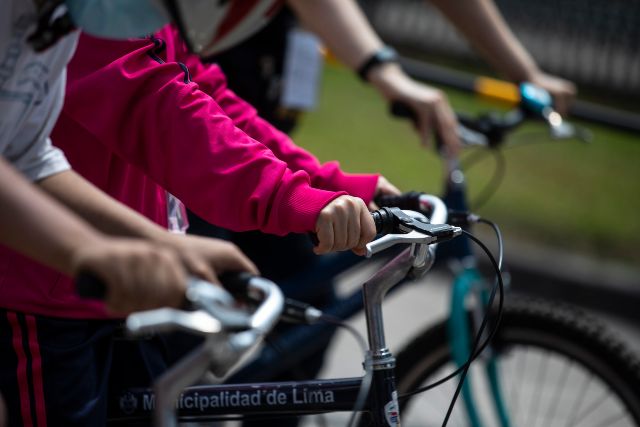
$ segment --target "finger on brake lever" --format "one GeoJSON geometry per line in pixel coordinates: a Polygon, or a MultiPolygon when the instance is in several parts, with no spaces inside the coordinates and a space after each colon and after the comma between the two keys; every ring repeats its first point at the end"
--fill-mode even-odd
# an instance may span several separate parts
{"type": "Polygon", "coordinates": [[[393,207],[383,207],[372,214],[377,225],[380,224],[379,231],[388,234],[398,233],[401,234],[407,234],[414,231],[434,238],[434,241],[442,242],[456,236],[459,231],[458,227],[454,227],[448,224],[433,224],[424,222],[412,217],[399,208],[393,207]]]}
{"type": "MultiPolygon", "coordinates": [[[[461,143],[466,146],[489,146],[489,139],[483,134],[462,125],[463,124],[458,123],[456,130],[457,135],[461,143]]],[[[406,103],[401,101],[394,101],[390,107],[391,114],[396,117],[410,119],[415,127],[418,127],[418,116],[412,107],[406,103]]],[[[442,140],[436,133],[436,147],[439,152],[442,147],[442,140]]]]}

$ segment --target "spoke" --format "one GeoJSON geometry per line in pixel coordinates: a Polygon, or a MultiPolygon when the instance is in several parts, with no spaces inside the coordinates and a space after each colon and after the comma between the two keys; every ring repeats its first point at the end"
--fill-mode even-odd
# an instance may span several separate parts
{"type": "Polygon", "coordinates": [[[569,360],[567,368],[563,370],[563,374],[560,381],[557,385],[551,401],[551,404],[549,418],[550,422],[553,422],[554,417],[557,410],[560,399],[563,394],[569,376],[569,372],[573,369],[574,360],[569,360]]]}
{"type": "MultiPolygon", "coordinates": [[[[427,421],[429,426],[439,426],[439,422],[435,421],[440,417],[440,413],[443,407],[447,407],[450,401],[450,397],[453,393],[453,391],[448,383],[444,384],[426,392],[416,395],[414,399],[411,399],[411,407],[409,411],[405,411],[400,414],[402,424],[412,425],[421,425],[427,421]],[[420,420],[415,422],[414,418],[420,420]],[[412,422],[410,424],[406,421],[412,422]]],[[[436,378],[441,378],[449,370],[442,368],[431,377],[436,378]]]]}
{"type": "Polygon", "coordinates": [[[524,382],[521,378],[520,382],[516,380],[516,375],[523,372],[526,365],[526,361],[529,351],[529,347],[525,347],[524,354],[521,358],[516,358],[516,369],[512,378],[513,382],[510,388],[510,395],[513,400],[514,404],[514,408],[512,412],[517,418],[519,413],[518,409],[519,409],[520,394],[521,388],[524,382]]]}
{"type": "MultiPolygon", "coordinates": [[[[498,364],[500,371],[500,375],[501,389],[504,391],[513,389],[515,382],[513,373],[515,372],[514,366],[515,364],[515,357],[511,357],[507,360],[503,360],[498,364]]],[[[517,415],[515,411],[507,408],[513,408],[513,395],[509,393],[504,393],[503,397],[505,406],[511,421],[512,425],[515,424],[516,419],[515,418],[517,415]]]]}
{"type": "Polygon", "coordinates": [[[597,427],[610,427],[615,423],[620,420],[627,417],[626,416],[627,412],[623,411],[616,415],[617,414],[615,414],[609,417],[596,426],[597,427]]]}
{"type": "MultiPolygon", "coordinates": [[[[462,426],[469,426],[468,420],[468,416],[466,410],[465,403],[460,401],[465,399],[461,395],[456,403],[454,411],[455,417],[454,417],[457,421],[457,425],[462,426]]],[[[455,392],[455,387],[451,387],[451,396],[452,398],[455,392]]],[[[471,374],[471,370],[470,368],[468,375],[470,378],[471,374]]]]}
{"type": "Polygon", "coordinates": [[[599,397],[599,398],[595,399],[593,403],[587,406],[587,410],[584,412],[577,418],[576,423],[577,424],[583,420],[586,416],[592,413],[600,406],[601,406],[605,399],[608,393],[607,389],[603,388],[603,391],[599,397]]]}
{"type": "Polygon", "coordinates": [[[582,390],[582,394],[577,395],[571,412],[573,415],[568,418],[568,423],[565,425],[568,427],[575,425],[574,420],[576,416],[575,415],[579,410],[581,406],[587,391],[590,387],[593,376],[590,375],[584,379],[583,386],[579,389],[582,390]]]}
{"type": "MultiPolygon", "coordinates": [[[[464,411],[460,409],[458,404],[460,401],[458,400],[455,405],[452,413],[451,422],[456,421],[451,425],[453,426],[457,425],[462,426],[466,425],[464,411]]],[[[446,392],[447,393],[443,393],[445,402],[443,404],[440,408],[448,408],[455,392],[455,386],[456,382],[453,380],[447,383],[446,392]]]]}
{"type": "Polygon", "coordinates": [[[533,416],[533,423],[526,423],[523,425],[530,426],[528,425],[535,426],[537,423],[538,417],[537,413],[540,402],[541,395],[542,391],[541,390],[544,386],[544,379],[546,375],[547,370],[548,356],[547,358],[548,353],[544,352],[541,356],[540,362],[539,363],[536,377],[532,381],[532,383],[537,383],[541,385],[535,389],[533,393],[532,402],[531,406],[532,410],[529,412],[530,416],[533,416]]]}

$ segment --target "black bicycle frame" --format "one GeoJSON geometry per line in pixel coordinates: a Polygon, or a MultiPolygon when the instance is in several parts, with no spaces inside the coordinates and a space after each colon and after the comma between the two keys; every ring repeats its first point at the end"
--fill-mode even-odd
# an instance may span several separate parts
{"type": "MultiPolygon", "coordinates": [[[[346,379],[235,384],[193,386],[185,389],[175,403],[180,422],[198,421],[227,418],[230,414],[277,416],[293,416],[327,412],[352,411],[356,402],[362,378],[346,378],[346,379]]],[[[155,395],[151,388],[137,388],[127,390],[109,402],[110,424],[127,424],[150,421],[155,407],[155,395]]],[[[370,394],[374,398],[383,399],[395,390],[393,369],[375,371],[370,394]]],[[[370,414],[369,398],[361,411],[369,413],[372,425],[394,425],[397,421],[397,402],[385,402],[378,406],[389,409],[376,414],[370,414]],[[386,417],[396,417],[390,423],[386,421],[386,417]],[[383,416],[383,420],[373,420],[383,416]]]]}
{"type": "MultiPolygon", "coordinates": [[[[363,378],[344,379],[212,385],[187,387],[176,399],[175,407],[180,421],[195,420],[202,421],[231,414],[254,415],[300,415],[336,411],[353,411],[363,378]]],[[[399,425],[398,405],[394,374],[395,360],[385,343],[381,304],[386,292],[408,275],[416,259],[416,248],[411,246],[390,261],[363,285],[369,343],[368,367],[372,372],[372,384],[362,410],[369,413],[370,425],[378,427],[395,426],[399,425]],[[377,408],[373,413],[370,408],[377,408]]],[[[153,391],[147,388],[136,388],[127,390],[109,402],[109,422],[134,424],[151,420],[155,408],[156,398],[153,391]]]]}

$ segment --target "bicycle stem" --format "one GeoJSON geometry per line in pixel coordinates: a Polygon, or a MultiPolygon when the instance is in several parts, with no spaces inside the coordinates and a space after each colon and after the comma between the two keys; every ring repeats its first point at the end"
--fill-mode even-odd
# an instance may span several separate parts
{"type": "MultiPolygon", "coordinates": [[[[413,269],[414,274],[423,274],[431,268],[435,259],[436,238],[431,239],[414,231],[410,233],[398,235],[387,235],[377,241],[380,246],[377,246],[375,241],[367,245],[368,252],[374,253],[382,247],[404,242],[411,243],[411,247],[407,249],[387,264],[363,285],[363,294],[365,305],[365,313],[368,329],[369,350],[371,355],[373,369],[385,369],[395,365],[395,360],[386,346],[382,313],[382,302],[386,294],[391,288],[409,275],[413,269]],[[413,232],[418,236],[412,237],[413,232]]],[[[447,208],[439,198],[429,195],[420,195],[428,203],[432,206],[431,224],[444,224],[447,219],[447,208]]],[[[427,221],[421,213],[406,211],[412,218],[427,221]]],[[[460,229],[454,230],[454,235],[460,235],[460,229]]]]}

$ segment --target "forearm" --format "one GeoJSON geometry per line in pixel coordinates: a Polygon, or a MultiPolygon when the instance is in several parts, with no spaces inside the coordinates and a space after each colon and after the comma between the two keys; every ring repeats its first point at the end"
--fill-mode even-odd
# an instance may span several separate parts
{"type": "Polygon", "coordinates": [[[160,242],[166,238],[167,231],[133,210],[114,200],[73,171],[67,171],[47,178],[39,182],[40,187],[51,196],[77,214],[97,229],[108,235],[130,237],[139,237],[160,242]]]}
{"type": "Polygon", "coordinates": [[[496,6],[492,0],[430,0],[462,33],[465,37],[494,68],[510,80],[517,82],[528,80],[539,71],[535,62],[509,28],[496,6]]]}
{"type": "Polygon", "coordinates": [[[289,4],[305,27],[317,34],[338,59],[354,70],[364,62],[370,55],[381,47],[383,43],[377,35],[356,3],[352,0],[288,0],[289,4]]]}
{"type": "Polygon", "coordinates": [[[0,241],[5,245],[40,262],[67,274],[72,274],[74,255],[81,246],[100,242],[104,238],[78,217],[47,196],[12,169],[4,160],[0,159],[0,204],[0,241]]]}

